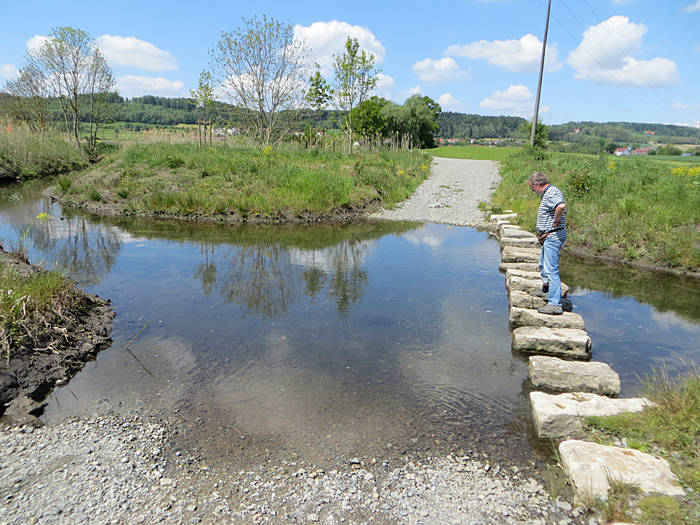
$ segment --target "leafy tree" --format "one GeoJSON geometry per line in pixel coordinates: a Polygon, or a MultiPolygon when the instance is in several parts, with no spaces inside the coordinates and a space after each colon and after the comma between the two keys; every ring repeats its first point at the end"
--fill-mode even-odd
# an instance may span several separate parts
{"type": "Polygon", "coordinates": [[[197,90],[190,90],[191,104],[202,111],[202,118],[206,121],[208,110],[214,107],[214,89],[211,80],[211,74],[204,69],[200,74],[197,90]]]}
{"type": "Polygon", "coordinates": [[[305,101],[317,112],[326,109],[333,98],[334,91],[327,82],[320,72],[318,64],[316,65],[316,73],[309,78],[309,88],[305,95],[305,101]]]}
{"type": "Polygon", "coordinates": [[[250,20],[243,19],[244,25],[232,32],[223,32],[220,40],[210,54],[210,63],[214,80],[231,103],[243,109],[242,116],[252,126],[254,133],[258,134],[263,145],[279,142],[294,125],[304,97],[304,84],[310,73],[310,54],[304,43],[294,38],[292,25],[283,24],[274,19],[263,16],[262,22],[256,17],[250,20]]]}
{"type": "Polygon", "coordinates": [[[382,114],[382,109],[390,102],[385,99],[375,95],[364,101],[354,109],[355,114],[353,118],[355,129],[358,133],[369,135],[377,135],[386,136],[387,131],[386,121],[382,114]]]}
{"type": "Polygon", "coordinates": [[[439,127],[437,120],[441,112],[441,106],[428,97],[422,97],[418,95],[413,95],[407,99],[403,105],[389,103],[382,110],[382,114],[386,120],[388,131],[399,133],[399,137],[410,136],[411,140],[420,147],[434,147],[434,133],[438,133],[439,127]]]}
{"type": "MultiPolygon", "coordinates": [[[[539,118],[537,126],[535,133],[535,142],[534,146],[536,149],[540,149],[544,150],[547,149],[547,142],[548,138],[549,126],[543,124],[539,118]]],[[[527,121],[522,124],[520,130],[529,138],[532,132],[532,122],[527,121]]]]}
{"type": "Polygon", "coordinates": [[[76,143],[80,142],[80,123],[82,118],[86,118],[90,124],[88,144],[90,151],[94,151],[99,125],[106,117],[107,103],[106,94],[114,89],[115,81],[111,69],[95,41],[88,36],[84,31],[70,27],[59,27],[51,30],[48,37],[38,50],[27,51],[27,68],[36,72],[33,77],[37,82],[41,82],[46,93],[59,101],[67,130],[76,143]]]}
{"type": "Polygon", "coordinates": [[[355,38],[348,37],[343,54],[336,56],[334,64],[336,104],[343,112],[343,128],[349,139],[349,150],[352,154],[353,140],[353,133],[355,129],[355,115],[354,108],[360,105],[366,98],[369,92],[376,87],[378,70],[374,70],[374,54],[369,54],[363,49],[360,53],[359,41],[355,38]]]}

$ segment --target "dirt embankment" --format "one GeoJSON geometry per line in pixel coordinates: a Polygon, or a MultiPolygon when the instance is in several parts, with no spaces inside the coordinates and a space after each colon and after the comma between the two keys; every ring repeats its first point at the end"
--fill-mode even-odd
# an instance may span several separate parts
{"type": "MultiPolygon", "coordinates": [[[[109,301],[77,289],[81,296],[81,310],[85,314],[74,314],[64,330],[56,331],[56,335],[41,348],[13,348],[10,356],[2,355],[0,361],[0,421],[11,424],[36,422],[36,417],[42,413],[45,398],[54,387],[66,384],[89,361],[94,360],[98,352],[110,346],[112,341],[110,337],[114,314],[109,301]]],[[[2,264],[10,266],[20,275],[26,276],[46,270],[31,264],[21,256],[0,250],[0,260],[2,264]]]]}

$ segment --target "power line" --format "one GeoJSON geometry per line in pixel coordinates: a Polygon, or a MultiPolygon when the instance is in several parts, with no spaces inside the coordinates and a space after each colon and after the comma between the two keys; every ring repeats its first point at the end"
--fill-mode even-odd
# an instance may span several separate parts
{"type": "MultiPolygon", "coordinates": [[[[596,62],[601,69],[608,73],[610,78],[621,87],[626,90],[629,94],[643,104],[645,103],[636,93],[630,90],[628,86],[624,84],[605,66],[583,45],[583,41],[574,36],[564,24],[553,14],[551,15],[564,30],[579,46],[584,51],[596,62]]],[[[668,112],[668,108],[663,107],[646,93],[645,94],[653,103],[657,105],[659,111],[672,118],[672,120],[679,117],[668,112]]],[[[634,82],[607,53],[603,47],[591,36],[591,38],[608,56],[619,69],[637,88],[641,90],[634,82]]],[[[583,27],[585,30],[585,26],[581,22],[562,0],[562,3],[583,27]]],[[[538,0],[541,5],[546,8],[542,0],[538,0]]]]}

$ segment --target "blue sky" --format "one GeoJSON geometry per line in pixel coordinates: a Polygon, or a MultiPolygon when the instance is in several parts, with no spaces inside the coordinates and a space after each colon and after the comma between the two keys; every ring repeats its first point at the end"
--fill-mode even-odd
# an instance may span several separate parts
{"type": "MultiPolygon", "coordinates": [[[[0,85],[24,66],[24,54],[54,27],[69,26],[83,30],[98,41],[117,77],[120,94],[129,97],[151,94],[170,97],[186,96],[196,86],[200,72],[208,67],[209,53],[224,32],[241,27],[243,18],[266,15],[295,26],[295,34],[307,42],[328,80],[332,80],[332,54],[341,52],[347,36],[357,37],[364,48],[375,54],[377,67],[382,70],[376,94],[400,103],[416,92],[440,102],[444,110],[487,115],[513,115],[532,118],[546,13],[546,0],[457,0],[430,4],[411,1],[381,3],[362,0],[350,2],[289,1],[247,2],[154,2],[150,0],[113,2],[36,0],[30,3],[2,2],[0,12],[0,85]]],[[[621,121],[692,124],[700,120],[700,0],[553,0],[540,113],[546,124],[557,124],[569,121],[621,121]]]]}

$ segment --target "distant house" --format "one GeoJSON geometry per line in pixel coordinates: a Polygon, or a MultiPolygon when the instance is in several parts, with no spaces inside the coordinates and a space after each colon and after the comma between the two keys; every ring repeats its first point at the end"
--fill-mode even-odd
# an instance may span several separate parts
{"type": "Polygon", "coordinates": [[[580,132],[580,128],[575,128],[574,131],[575,133],[579,133],[580,132]]]}
{"type": "Polygon", "coordinates": [[[457,138],[451,138],[447,141],[451,144],[455,144],[459,142],[461,140],[457,138]]]}
{"type": "Polygon", "coordinates": [[[621,147],[616,149],[613,154],[616,156],[622,156],[624,155],[629,156],[630,154],[630,148],[625,147],[621,147]]]}
{"type": "Polygon", "coordinates": [[[645,134],[654,135],[655,135],[655,132],[653,131],[644,131],[645,134]]]}
{"type": "Polygon", "coordinates": [[[439,138],[439,144],[444,144],[444,140],[443,138],[439,138]]]}
{"type": "Polygon", "coordinates": [[[648,155],[649,151],[653,149],[652,147],[647,147],[645,148],[639,148],[635,149],[632,153],[632,155],[648,155]]]}

